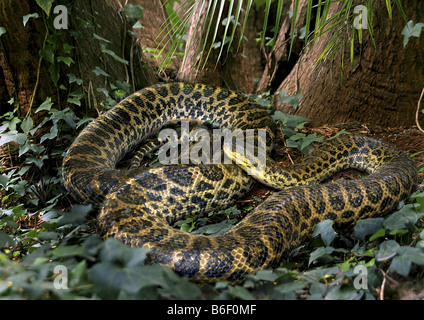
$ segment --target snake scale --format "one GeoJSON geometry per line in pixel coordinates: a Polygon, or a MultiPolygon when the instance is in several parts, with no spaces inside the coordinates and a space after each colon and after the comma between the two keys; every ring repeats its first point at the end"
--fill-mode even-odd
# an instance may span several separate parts
{"type": "MultiPolygon", "coordinates": [[[[251,128],[266,130],[266,154],[272,150],[274,137],[274,125],[268,113],[246,96],[221,88],[197,84],[175,83],[153,86],[134,93],[92,122],[80,133],[66,153],[63,162],[64,186],[79,202],[99,205],[98,228],[102,237],[114,237],[131,246],[150,248],[145,263],[168,265],[178,273],[196,281],[211,282],[220,280],[237,281],[256,270],[275,268],[290,251],[311,236],[314,226],[325,219],[333,219],[336,224],[353,223],[359,219],[390,213],[416,189],[418,179],[416,166],[410,157],[390,145],[368,137],[345,135],[322,144],[301,162],[289,167],[283,167],[267,156],[265,171],[254,170],[247,161],[236,164],[171,165],[117,170],[116,165],[125,154],[158,131],[165,124],[173,120],[210,121],[230,130],[251,128]],[[253,179],[279,190],[271,195],[228,232],[213,236],[186,233],[170,226],[174,221],[194,215],[201,216],[212,210],[227,206],[249,190],[253,183],[253,179]],[[369,175],[359,180],[343,180],[322,184],[317,184],[339,170],[353,168],[366,171],[369,175]]],[[[226,148],[223,152],[234,160],[241,155],[226,148]]]]}

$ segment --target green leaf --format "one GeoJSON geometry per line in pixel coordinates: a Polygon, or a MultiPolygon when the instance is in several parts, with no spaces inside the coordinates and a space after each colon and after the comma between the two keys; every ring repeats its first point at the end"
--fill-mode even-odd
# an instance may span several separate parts
{"type": "Polygon", "coordinates": [[[424,23],[420,23],[414,24],[412,20],[410,20],[407,24],[402,31],[402,35],[404,36],[403,43],[404,47],[406,46],[409,41],[409,38],[412,36],[416,37],[420,37],[421,29],[423,28],[424,24],[424,23]]]}
{"type": "Polygon", "coordinates": [[[0,37],[7,32],[6,28],[2,27],[0,27],[0,37]]]}
{"type": "Polygon", "coordinates": [[[102,75],[108,77],[109,77],[109,74],[108,74],[103,70],[97,66],[92,70],[93,74],[94,72],[96,76],[102,75]]]}
{"type": "Polygon", "coordinates": [[[93,38],[103,42],[109,43],[112,42],[94,33],[93,34],[93,38]]]}
{"type": "Polygon", "coordinates": [[[238,219],[226,219],[219,223],[214,224],[210,224],[199,228],[192,233],[196,234],[215,235],[220,234],[227,231],[233,227],[236,222],[237,224],[238,219]]]}
{"type": "Polygon", "coordinates": [[[354,232],[357,239],[361,240],[365,239],[366,236],[370,235],[374,235],[378,230],[382,228],[384,219],[384,218],[379,217],[381,218],[371,218],[360,220],[358,221],[354,227],[354,232]]]}
{"type": "Polygon", "coordinates": [[[52,101],[51,103],[51,98],[49,97],[47,97],[45,101],[39,106],[35,112],[36,113],[40,111],[47,110],[45,111],[50,111],[50,110],[53,105],[52,101]]]}
{"type": "Polygon", "coordinates": [[[141,23],[139,22],[141,21],[137,21],[132,27],[134,29],[142,29],[143,27],[141,23]]]}
{"type": "Polygon", "coordinates": [[[420,248],[405,246],[403,246],[398,249],[398,254],[403,256],[409,259],[414,263],[421,266],[424,265],[424,253],[420,248]]]}
{"type": "Polygon", "coordinates": [[[83,253],[83,247],[79,245],[71,245],[65,246],[67,245],[61,245],[52,251],[53,256],[60,258],[72,256],[81,256],[83,253]]]}
{"type": "Polygon", "coordinates": [[[412,261],[407,257],[401,255],[393,258],[389,270],[393,272],[396,272],[401,275],[405,277],[407,277],[410,271],[412,263],[412,261]]]}
{"type": "Polygon", "coordinates": [[[67,74],[67,75],[69,79],[69,83],[78,83],[76,84],[81,85],[83,82],[83,80],[79,78],[74,74],[72,73],[71,73],[67,74]]]}
{"type": "Polygon", "coordinates": [[[397,252],[398,256],[394,257],[390,266],[390,271],[394,271],[401,275],[405,277],[409,275],[410,270],[413,263],[420,265],[424,265],[424,252],[419,248],[403,246],[398,248],[397,252]]]}
{"type": "Polygon", "coordinates": [[[1,175],[0,176],[0,185],[2,185],[5,190],[7,186],[10,179],[7,175],[3,174],[1,175]]]}
{"type": "Polygon", "coordinates": [[[313,262],[321,258],[329,255],[334,252],[335,249],[332,247],[319,247],[310,254],[310,256],[308,264],[309,265],[313,262]]]}
{"type": "Polygon", "coordinates": [[[122,58],[117,55],[111,50],[107,49],[105,45],[103,44],[101,44],[101,46],[100,51],[109,55],[114,59],[117,61],[127,65],[130,63],[128,61],[122,58]]]}
{"type": "Polygon", "coordinates": [[[261,280],[266,281],[273,282],[280,276],[272,270],[259,270],[253,275],[249,275],[249,278],[257,280],[261,280]]]}
{"type": "Polygon", "coordinates": [[[325,296],[325,300],[357,300],[361,299],[363,295],[363,291],[358,291],[354,288],[350,286],[340,285],[336,285],[338,286],[332,286],[328,291],[328,292],[325,296]]]}
{"type": "Polygon", "coordinates": [[[14,141],[21,145],[22,145],[26,142],[27,138],[27,135],[22,133],[18,133],[16,130],[12,130],[4,134],[3,132],[1,136],[0,137],[0,146],[4,144],[9,142],[14,141]]]}
{"type": "Polygon", "coordinates": [[[68,224],[81,224],[85,222],[86,220],[87,214],[92,210],[92,206],[90,205],[79,205],[75,204],[72,208],[70,212],[68,212],[62,213],[61,217],[57,220],[58,226],[62,226],[68,224]]]}
{"type": "Polygon", "coordinates": [[[55,139],[58,135],[58,129],[57,124],[54,124],[50,129],[49,133],[44,134],[40,139],[40,143],[42,143],[46,140],[48,140],[55,139]]]}
{"type": "Polygon", "coordinates": [[[281,293],[287,293],[293,291],[302,290],[307,284],[303,282],[295,281],[290,282],[284,283],[275,287],[275,291],[276,290],[281,293]]]}
{"type": "Polygon", "coordinates": [[[55,63],[54,62],[54,47],[48,44],[42,49],[41,49],[39,53],[40,57],[44,58],[45,60],[51,64],[55,63]]]}
{"type": "Polygon", "coordinates": [[[52,4],[55,0],[36,0],[37,4],[42,8],[47,15],[48,16],[49,16],[52,4]]]}
{"type": "Polygon", "coordinates": [[[81,103],[79,98],[73,97],[71,98],[70,96],[67,100],[67,102],[80,106],[81,106],[81,103]]]}
{"type": "Polygon", "coordinates": [[[67,43],[64,43],[63,46],[64,51],[67,55],[68,54],[72,51],[71,50],[75,48],[75,47],[67,43]]]}
{"type": "Polygon", "coordinates": [[[334,230],[332,226],[334,221],[330,220],[324,220],[316,225],[313,232],[313,237],[315,237],[319,235],[320,234],[325,246],[329,246],[336,236],[337,234],[334,230]]]}
{"type": "Polygon", "coordinates": [[[402,229],[406,229],[410,226],[415,224],[418,220],[419,217],[415,211],[415,204],[408,204],[403,206],[400,210],[394,213],[386,219],[384,220],[383,225],[389,230],[402,229]]]}
{"type": "Polygon", "coordinates": [[[28,157],[27,160],[31,162],[37,166],[37,167],[41,169],[44,164],[44,160],[48,159],[49,157],[46,155],[38,157],[28,157]]]}
{"type": "Polygon", "coordinates": [[[143,8],[141,5],[137,4],[135,5],[129,4],[124,7],[123,11],[128,17],[136,19],[140,19],[143,18],[143,8]]]}
{"type": "Polygon", "coordinates": [[[293,95],[288,95],[288,91],[282,91],[279,91],[279,99],[280,103],[288,103],[296,109],[299,103],[299,100],[303,97],[299,92],[295,92],[295,94],[293,95]]]}
{"type": "Polygon", "coordinates": [[[233,286],[229,286],[227,290],[233,299],[252,300],[254,300],[254,298],[252,294],[245,288],[241,286],[237,285],[233,286]]]}
{"type": "Polygon", "coordinates": [[[39,18],[39,17],[38,13],[31,13],[33,14],[28,14],[24,16],[23,17],[23,23],[24,27],[25,27],[30,18],[39,18]]]}
{"type": "Polygon", "coordinates": [[[70,286],[73,287],[81,283],[85,276],[86,276],[87,270],[87,262],[86,260],[82,260],[78,265],[71,270],[71,275],[70,286]]]}
{"type": "Polygon", "coordinates": [[[29,134],[28,133],[33,127],[33,121],[31,117],[29,116],[28,116],[22,121],[21,126],[21,128],[25,134],[29,134]]]}
{"type": "Polygon", "coordinates": [[[51,63],[48,69],[48,70],[50,74],[52,80],[55,85],[56,86],[60,76],[59,73],[60,72],[60,68],[59,64],[51,63]]]}
{"type": "Polygon", "coordinates": [[[103,299],[115,299],[122,295],[128,296],[137,297],[141,289],[148,286],[155,286],[162,283],[166,288],[166,282],[163,284],[163,269],[159,266],[142,266],[147,250],[140,248],[135,248],[131,249],[115,239],[107,239],[100,253],[101,262],[96,264],[88,270],[87,275],[89,280],[93,283],[95,292],[103,299]]]}
{"type": "Polygon", "coordinates": [[[70,57],[67,57],[59,56],[58,58],[57,56],[57,61],[60,62],[66,63],[65,64],[69,67],[73,62],[74,64],[74,60],[70,57]]]}
{"type": "Polygon", "coordinates": [[[10,245],[9,246],[14,244],[13,238],[9,235],[6,233],[0,231],[0,248],[4,247],[8,245],[10,245]]]}
{"type": "Polygon", "coordinates": [[[384,237],[386,234],[386,229],[384,228],[382,228],[380,229],[369,238],[370,241],[372,241],[378,238],[384,237]]]}
{"type": "Polygon", "coordinates": [[[396,241],[392,240],[387,240],[382,243],[378,252],[377,257],[376,256],[377,261],[382,261],[390,259],[396,255],[397,251],[400,246],[399,245],[396,241]]]}

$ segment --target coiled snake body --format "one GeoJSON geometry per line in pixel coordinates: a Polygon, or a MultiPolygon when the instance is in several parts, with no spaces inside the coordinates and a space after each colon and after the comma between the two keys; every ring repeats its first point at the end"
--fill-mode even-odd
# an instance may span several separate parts
{"type": "MultiPolygon", "coordinates": [[[[170,266],[178,273],[197,281],[238,280],[255,270],[274,268],[297,246],[311,235],[314,226],[327,218],[339,223],[350,223],[362,218],[386,214],[394,210],[400,201],[407,199],[415,188],[418,178],[416,166],[409,156],[389,145],[367,137],[346,135],[321,145],[300,163],[288,168],[281,166],[267,156],[265,170],[257,171],[246,161],[236,164],[223,164],[175,165],[119,170],[115,168],[118,161],[130,150],[160,129],[165,123],[178,119],[188,119],[202,122],[208,120],[231,130],[266,129],[266,153],[272,149],[274,134],[273,124],[268,112],[260,108],[247,97],[225,89],[195,84],[170,84],[150,87],[135,93],[88,125],[79,135],[66,153],[63,163],[64,186],[79,202],[97,204],[101,209],[98,219],[99,232],[104,237],[112,236],[131,246],[151,248],[146,259],[146,263],[159,263],[170,266]],[[252,178],[281,191],[275,192],[229,231],[215,236],[207,236],[187,233],[169,226],[173,222],[191,215],[203,215],[209,211],[228,205],[251,188],[252,178]],[[370,173],[363,179],[322,184],[315,184],[344,168],[356,168],[370,173]]],[[[224,147],[224,153],[233,159],[240,158],[240,154],[224,147]]]]}

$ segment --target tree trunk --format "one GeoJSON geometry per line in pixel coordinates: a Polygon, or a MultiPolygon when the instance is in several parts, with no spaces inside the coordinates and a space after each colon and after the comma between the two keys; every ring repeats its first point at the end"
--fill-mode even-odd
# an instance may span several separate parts
{"type": "MultiPolygon", "coordinates": [[[[240,47],[238,48],[240,36],[240,28],[236,28],[235,39],[228,55],[226,46],[224,49],[220,60],[217,61],[220,48],[212,49],[209,57],[205,64],[205,58],[209,49],[213,45],[212,40],[213,30],[217,22],[217,15],[213,16],[212,29],[206,43],[205,52],[202,57],[198,49],[203,47],[203,40],[200,38],[202,27],[210,21],[205,19],[207,3],[203,8],[199,5],[193,16],[188,33],[186,49],[183,63],[180,68],[178,77],[180,81],[191,82],[204,83],[212,85],[223,86],[235,90],[242,91],[246,93],[253,92],[256,86],[254,80],[260,78],[263,70],[259,46],[254,41],[256,34],[255,22],[258,18],[258,14],[252,5],[251,14],[248,18],[248,22],[245,35],[248,40],[247,42],[242,41],[240,47]]],[[[221,25],[218,30],[218,34],[222,34],[224,27],[221,25]]],[[[224,11],[223,17],[226,17],[228,11],[224,11]]],[[[244,16],[241,15],[240,21],[244,21],[244,16]]],[[[222,39],[217,39],[214,41],[219,41],[222,39]]]]}
{"type": "Polygon", "coordinates": [[[18,114],[23,117],[27,114],[32,106],[36,106],[43,102],[47,97],[57,98],[58,91],[52,83],[45,79],[51,79],[48,70],[48,66],[40,61],[39,50],[42,49],[47,30],[41,18],[36,19],[32,18],[28,20],[26,26],[23,25],[23,16],[32,13],[37,13],[41,16],[42,14],[41,9],[32,1],[24,1],[2,0],[0,3],[0,26],[6,28],[6,33],[1,36],[0,41],[0,65],[1,69],[0,92],[0,115],[14,108],[6,102],[13,97],[15,103],[18,107],[18,114]]]}
{"type": "MultiPolygon", "coordinates": [[[[172,38],[169,33],[170,29],[168,25],[167,17],[162,2],[165,3],[165,1],[155,0],[136,0],[136,2],[142,6],[144,14],[141,22],[143,27],[137,35],[137,42],[142,48],[155,49],[159,47],[159,49],[165,48],[164,53],[171,49],[172,38]]],[[[149,57],[150,53],[146,52],[145,55],[149,64],[158,68],[159,68],[164,59],[163,55],[157,59],[153,57],[149,57]]],[[[168,68],[178,69],[180,64],[181,60],[178,56],[172,58],[168,61],[169,65],[168,68]]]]}
{"type": "MultiPolygon", "coordinates": [[[[312,126],[355,121],[363,123],[370,123],[385,126],[413,125],[415,121],[415,112],[420,93],[424,85],[424,36],[417,38],[412,36],[404,49],[402,31],[406,23],[397,9],[393,9],[393,21],[389,21],[385,1],[374,2],[373,21],[376,47],[375,49],[369,36],[365,38],[361,47],[357,46],[352,71],[350,68],[348,48],[344,55],[344,77],[342,78],[340,53],[334,61],[328,61],[314,71],[314,64],[327,45],[333,34],[332,32],[319,38],[313,47],[309,47],[288,76],[281,84],[277,90],[299,91],[303,96],[297,108],[283,103],[277,103],[277,108],[285,112],[292,113],[310,118],[312,126]]],[[[424,2],[417,0],[408,0],[402,2],[407,18],[415,23],[424,21],[424,2]]],[[[335,4],[333,10],[337,9],[335,4]]]]}
{"type": "Polygon", "coordinates": [[[127,17],[122,12],[126,1],[102,0],[92,0],[88,2],[82,1],[77,2],[74,9],[77,14],[71,16],[72,23],[81,34],[80,41],[75,41],[79,75],[83,81],[83,87],[87,105],[97,107],[98,102],[105,99],[105,95],[96,89],[100,88],[109,90],[111,85],[115,85],[117,81],[129,83],[131,92],[153,84],[157,82],[154,72],[145,65],[140,46],[135,43],[135,39],[129,35],[134,21],[127,21],[127,17]],[[121,62],[106,52],[102,47],[113,52],[117,56],[127,61],[126,63],[121,62]],[[108,74],[108,76],[92,72],[97,66],[108,74]],[[92,27],[79,26],[81,18],[92,27]]]}
{"type": "MultiPolygon", "coordinates": [[[[45,14],[35,2],[26,0],[18,1],[4,0],[0,1],[0,26],[5,27],[7,32],[0,37],[0,65],[2,73],[0,79],[0,115],[14,107],[6,102],[14,97],[15,105],[19,106],[18,115],[24,117],[39,106],[47,97],[51,97],[57,109],[67,107],[68,94],[74,90],[83,92],[85,99],[85,112],[95,116],[100,108],[99,103],[105,100],[104,92],[109,91],[118,81],[128,83],[130,88],[128,93],[158,82],[154,72],[144,64],[140,47],[136,45],[135,38],[130,36],[129,32],[132,28],[133,23],[128,22],[122,10],[127,1],[103,0],[79,1],[68,7],[69,29],[58,32],[60,39],[54,55],[54,63],[61,66],[60,79],[55,86],[48,71],[52,63],[40,58],[40,52],[46,44],[45,40],[54,30],[48,30],[45,14]],[[60,56],[70,56],[74,62],[67,66],[56,59],[60,56]],[[31,13],[37,13],[39,17],[29,19],[25,27],[22,17],[31,13]],[[72,73],[83,81],[78,86],[67,78],[72,73]],[[62,46],[66,43],[76,48],[64,53],[62,46]],[[119,62],[116,57],[124,58],[128,63],[119,62]],[[67,90],[59,89],[61,83],[67,90]],[[107,74],[100,73],[97,66],[107,74]]],[[[44,113],[31,113],[32,117],[37,124],[44,113]]],[[[54,3],[50,17],[54,16],[54,3]]]]}

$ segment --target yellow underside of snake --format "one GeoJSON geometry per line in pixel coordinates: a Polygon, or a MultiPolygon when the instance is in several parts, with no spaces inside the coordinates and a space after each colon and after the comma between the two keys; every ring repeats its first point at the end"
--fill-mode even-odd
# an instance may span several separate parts
{"type": "MultiPolygon", "coordinates": [[[[246,96],[225,89],[197,84],[166,84],[143,89],[130,96],[89,124],[79,135],[66,153],[63,163],[64,186],[79,202],[95,204],[101,208],[98,218],[99,233],[104,237],[114,237],[131,246],[150,248],[145,262],[168,265],[178,273],[197,281],[239,280],[255,270],[275,268],[304,240],[310,238],[315,225],[326,219],[333,219],[337,224],[354,222],[359,219],[387,214],[395,209],[400,202],[408,198],[415,188],[418,178],[416,166],[409,156],[389,145],[371,138],[346,135],[322,144],[301,162],[291,167],[283,167],[269,157],[274,142],[274,125],[267,111],[261,108],[246,96]],[[266,130],[266,170],[256,170],[249,161],[240,161],[236,164],[173,165],[117,170],[116,165],[123,156],[171,121],[186,119],[199,122],[210,121],[232,132],[237,129],[266,130]],[[170,227],[174,221],[193,215],[204,215],[209,211],[228,206],[252,187],[253,179],[281,191],[275,192],[230,230],[215,236],[192,234],[170,227]],[[341,169],[354,168],[366,171],[369,175],[363,179],[322,184],[317,184],[341,169]]],[[[224,148],[224,153],[234,160],[247,158],[230,147],[224,148]]]]}

